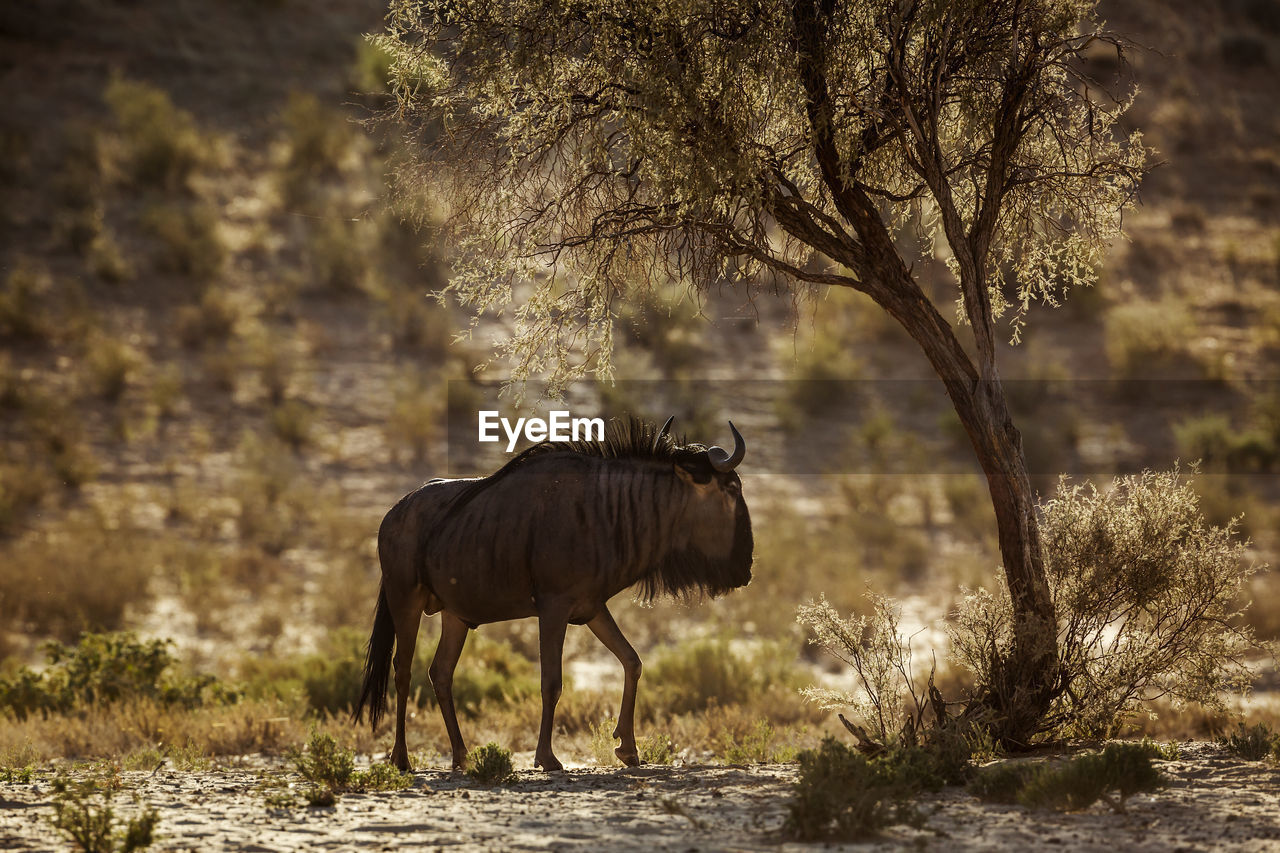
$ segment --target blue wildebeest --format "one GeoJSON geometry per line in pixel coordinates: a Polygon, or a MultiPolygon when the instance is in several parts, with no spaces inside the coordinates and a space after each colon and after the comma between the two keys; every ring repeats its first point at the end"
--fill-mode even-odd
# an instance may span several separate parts
{"type": "Polygon", "coordinates": [[[484,623],[537,616],[539,632],[542,714],[535,764],[546,770],[562,769],[552,750],[553,719],[562,684],[562,650],[567,624],[585,624],[622,663],[625,680],[615,737],[622,739],[616,755],[629,766],[640,763],[634,735],[634,704],[642,663],[606,608],[609,598],[636,585],[642,596],[708,594],[713,597],[750,582],[753,545],[749,516],[735,469],[745,456],[745,442],[730,422],[735,450],[678,443],[668,433],[671,420],[659,431],[649,422],[611,422],[601,442],[546,442],[530,447],[486,479],[433,480],[402,499],[384,518],[377,538],[382,577],[355,718],[358,722],[366,706],[375,728],[386,707],[386,690],[394,651],[397,714],[392,763],[403,771],[409,767],[405,727],[411,665],[422,614],[442,613],[441,637],[428,673],[451,741],[453,767],[460,768],[466,754],[452,698],[452,676],[469,631],[484,623]]]}

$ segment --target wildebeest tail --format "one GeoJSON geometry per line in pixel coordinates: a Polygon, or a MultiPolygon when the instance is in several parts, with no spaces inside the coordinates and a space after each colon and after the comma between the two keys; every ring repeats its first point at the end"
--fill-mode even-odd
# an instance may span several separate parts
{"type": "Polygon", "coordinates": [[[353,722],[360,723],[364,708],[368,707],[371,727],[375,729],[386,708],[386,696],[395,639],[395,629],[384,587],[380,585],[373,626],[367,649],[362,689],[353,714],[353,722]]]}

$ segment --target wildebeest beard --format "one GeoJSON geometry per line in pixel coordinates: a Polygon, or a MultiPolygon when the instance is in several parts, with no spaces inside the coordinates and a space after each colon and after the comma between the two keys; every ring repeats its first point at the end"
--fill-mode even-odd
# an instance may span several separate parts
{"type": "Polygon", "coordinates": [[[714,598],[750,582],[753,556],[753,539],[748,511],[745,504],[740,503],[736,514],[733,544],[728,557],[713,557],[694,549],[683,549],[670,552],[660,561],[637,583],[640,600],[648,602],[664,594],[687,599],[703,595],[714,598]]]}

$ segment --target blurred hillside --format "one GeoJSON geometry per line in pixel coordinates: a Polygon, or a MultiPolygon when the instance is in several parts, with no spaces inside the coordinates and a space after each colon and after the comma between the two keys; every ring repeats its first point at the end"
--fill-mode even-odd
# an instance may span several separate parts
{"type": "MultiPolygon", "coordinates": [[[[359,37],[381,26],[381,2],[51,1],[0,8],[0,410],[0,655],[30,656],[35,639],[126,625],[177,638],[192,657],[297,650],[342,627],[366,628],[378,580],[373,538],[384,509],[430,475],[482,473],[498,460],[464,452],[479,402],[493,398],[501,364],[476,375],[500,319],[469,341],[449,344],[467,318],[424,297],[447,277],[446,257],[384,201],[384,179],[397,142],[358,123],[384,105],[384,60],[359,37]]],[[[1023,343],[1003,356],[1039,488],[1052,490],[1059,471],[1103,481],[1113,473],[1204,460],[1197,486],[1214,521],[1242,514],[1260,560],[1274,557],[1280,461],[1280,100],[1280,4],[1245,0],[1223,4],[1109,3],[1110,23],[1148,48],[1127,56],[1142,88],[1130,117],[1166,163],[1154,172],[1098,287],[1071,294],[1061,309],[1034,308],[1023,343]]],[[[623,311],[618,385],[575,391],[574,410],[661,418],[673,411],[690,440],[725,443],[724,418],[741,425],[749,443],[747,490],[758,534],[757,580],[748,591],[690,612],[667,604],[618,618],[642,646],[664,639],[670,619],[703,620],[710,629],[782,638],[800,648],[793,606],[822,591],[847,610],[867,585],[923,601],[920,610],[940,617],[961,584],[990,583],[997,560],[992,516],[967,448],[916,347],[857,293],[786,299],[713,292],[698,306],[677,288],[623,311]]],[[[1255,588],[1257,626],[1280,634],[1272,581],[1255,588]]],[[[921,263],[921,276],[947,302],[944,270],[921,263]]],[[[485,629],[526,644],[520,626],[485,629]]]]}

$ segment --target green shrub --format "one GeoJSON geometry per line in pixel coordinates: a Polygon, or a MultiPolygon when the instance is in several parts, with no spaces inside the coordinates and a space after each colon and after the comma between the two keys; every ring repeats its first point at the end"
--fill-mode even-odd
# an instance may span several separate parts
{"type": "Polygon", "coordinates": [[[364,791],[391,791],[404,789],[413,784],[413,773],[401,771],[389,764],[375,764],[365,771],[358,771],[353,775],[351,785],[353,790],[364,791]]]}
{"type": "Polygon", "coordinates": [[[455,673],[453,688],[454,701],[459,712],[474,716],[478,715],[483,704],[487,702],[513,704],[540,694],[540,681],[535,663],[517,652],[509,643],[500,640],[486,641],[472,644],[455,673]]]}
{"type": "Polygon", "coordinates": [[[598,766],[603,767],[613,766],[618,762],[614,749],[618,740],[611,734],[615,729],[617,721],[611,716],[589,726],[589,743],[588,750],[598,766]]]}
{"type": "MultiPolygon", "coordinates": [[[[355,770],[354,752],[340,746],[332,736],[318,731],[313,731],[304,749],[288,750],[288,756],[296,771],[306,784],[299,793],[308,807],[332,807],[342,793],[352,792],[401,790],[412,785],[413,775],[384,764],[374,765],[363,771],[355,770]]],[[[294,795],[287,790],[273,790],[265,798],[267,808],[293,808],[299,804],[294,795]]]]}
{"type": "Polygon", "coordinates": [[[700,363],[704,352],[705,320],[699,317],[700,309],[682,288],[669,285],[664,287],[640,291],[635,299],[626,301],[620,308],[617,320],[628,340],[647,350],[666,376],[672,376],[681,370],[700,363]]]}
{"type": "Polygon", "coordinates": [[[490,786],[512,784],[519,780],[513,768],[510,751],[503,748],[495,743],[491,742],[483,746],[472,749],[467,755],[465,761],[465,774],[479,784],[490,786]]]}
{"type": "Polygon", "coordinates": [[[1083,810],[1101,799],[1117,812],[1123,812],[1125,800],[1135,793],[1156,789],[1163,784],[1162,776],[1152,763],[1153,758],[1163,758],[1168,754],[1160,747],[1148,741],[1137,743],[1108,744],[1102,752],[1079,756],[1063,762],[1001,764],[978,771],[969,784],[969,791],[983,800],[1019,804],[1032,808],[1047,808],[1065,811],[1083,810]]]}
{"type": "Polygon", "coordinates": [[[186,188],[193,173],[210,159],[212,147],[198,129],[191,114],[175,106],[167,93],[144,83],[115,78],[109,83],[104,94],[119,129],[126,165],[132,179],[140,184],[172,191],[186,188]]]}
{"type": "Polygon", "coordinates": [[[1123,812],[1126,799],[1138,792],[1157,789],[1163,785],[1161,774],[1153,765],[1150,751],[1144,744],[1108,744],[1102,752],[1081,756],[1057,765],[1043,765],[1030,775],[1018,795],[1018,802],[1032,808],[1049,808],[1065,811],[1080,811],[1101,799],[1117,812],[1123,812]]]}
{"type": "Polygon", "coordinates": [[[788,811],[787,828],[796,838],[804,841],[829,840],[851,841],[864,838],[893,823],[916,821],[917,815],[909,800],[918,790],[905,782],[892,764],[870,758],[828,736],[817,750],[805,750],[798,755],[800,773],[788,811]]]}
{"type": "Polygon", "coordinates": [[[1177,742],[1170,742],[1166,744],[1159,744],[1149,736],[1145,736],[1140,744],[1152,759],[1169,761],[1178,760],[1182,753],[1177,742]]]}
{"type": "Polygon", "coordinates": [[[318,731],[313,731],[305,749],[289,751],[289,758],[295,769],[304,780],[313,786],[337,793],[347,790],[355,774],[354,753],[350,750],[340,747],[332,736],[318,731]]]}
{"type": "Polygon", "coordinates": [[[74,782],[60,777],[53,784],[54,795],[52,825],[76,848],[86,853],[128,853],[148,848],[154,841],[160,813],[147,806],[137,815],[122,823],[117,818],[107,795],[91,782],[74,782]]]}
{"type": "Polygon", "coordinates": [[[314,223],[308,243],[308,253],[313,281],[322,288],[340,294],[364,294],[373,262],[370,253],[373,242],[371,223],[364,221],[350,221],[345,219],[325,218],[314,223]]]}
{"type": "Polygon", "coordinates": [[[425,461],[430,446],[440,433],[443,415],[445,390],[443,381],[429,384],[422,381],[420,377],[414,377],[401,383],[395,394],[393,406],[384,428],[387,438],[397,446],[406,448],[411,452],[413,463],[425,461]]]}
{"type": "Polygon", "coordinates": [[[259,698],[284,698],[300,694],[311,711],[322,714],[342,714],[350,711],[359,694],[364,658],[363,644],[366,638],[357,629],[342,629],[328,634],[317,653],[284,658],[255,658],[244,662],[241,672],[247,694],[259,698]]]}
{"type": "Polygon", "coordinates": [[[428,365],[444,364],[450,352],[450,348],[458,327],[449,309],[417,290],[382,287],[376,291],[379,302],[378,314],[384,327],[388,329],[394,346],[420,354],[428,365]]]}
{"type": "Polygon", "coordinates": [[[1251,761],[1257,761],[1280,753],[1280,736],[1275,733],[1267,723],[1261,723],[1248,727],[1241,721],[1235,731],[1219,738],[1218,742],[1234,754],[1251,761]]]}
{"type": "Polygon", "coordinates": [[[176,660],[169,651],[171,640],[140,641],[132,633],[84,634],[73,648],[54,641],[44,644],[47,666],[39,673],[23,666],[11,676],[0,679],[0,704],[21,719],[38,712],[45,716],[52,712],[66,713],[70,710],[144,699],[153,700],[163,705],[193,708],[206,703],[234,700],[236,694],[223,686],[211,675],[188,676],[175,673],[176,660]]]}
{"type": "Polygon", "coordinates": [[[1039,769],[1035,764],[1004,762],[999,764],[976,771],[967,786],[970,793],[984,801],[1006,803],[1016,803],[1020,793],[1030,779],[1039,769]]]}
{"type": "Polygon", "coordinates": [[[356,45],[356,56],[349,73],[351,85],[359,92],[365,94],[386,94],[389,88],[391,66],[394,58],[392,54],[382,46],[366,37],[359,40],[356,45]]]}
{"type": "Polygon", "coordinates": [[[293,93],[284,113],[289,152],[288,167],[313,175],[337,171],[351,145],[351,129],[346,118],[337,112],[324,106],[315,96],[308,93],[293,93]]]}

